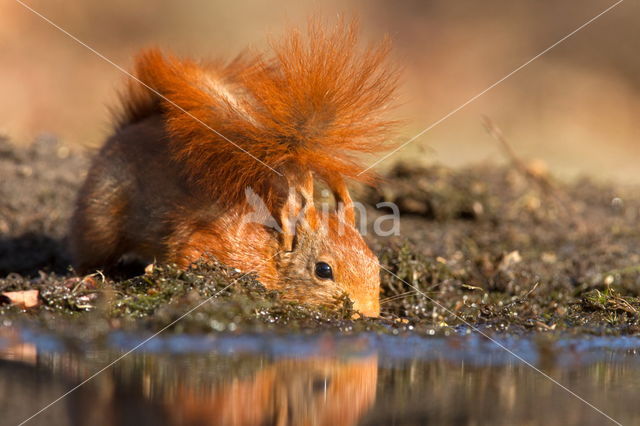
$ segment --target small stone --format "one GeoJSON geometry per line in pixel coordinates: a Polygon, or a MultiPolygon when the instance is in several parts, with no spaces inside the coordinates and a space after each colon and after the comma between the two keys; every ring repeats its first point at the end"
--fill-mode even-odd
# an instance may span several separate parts
{"type": "Polygon", "coordinates": [[[624,205],[624,202],[622,198],[618,197],[614,197],[611,201],[611,205],[614,209],[619,210],[623,209],[624,205]]]}

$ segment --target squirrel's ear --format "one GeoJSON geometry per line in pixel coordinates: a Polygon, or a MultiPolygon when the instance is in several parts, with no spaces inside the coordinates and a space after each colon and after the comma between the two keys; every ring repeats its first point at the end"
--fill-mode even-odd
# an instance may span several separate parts
{"type": "Polygon", "coordinates": [[[317,211],[314,204],[314,184],[312,172],[306,172],[301,179],[297,179],[287,176],[289,184],[289,190],[287,198],[280,212],[280,219],[282,231],[282,249],[285,251],[293,251],[295,239],[297,232],[301,230],[317,230],[319,223],[319,219],[317,211]]]}
{"type": "Polygon", "coordinates": [[[328,183],[333,193],[335,200],[337,213],[339,218],[346,223],[355,227],[355,210],[347,185],[342,177],[337,177],[330,180],[328,183]]]}
{"type": "Polygon", "coordinates": [[[299,190],[302,196],[304,202],[302,211],[304,220],[298,224],[312,230],[317,230],[320,221],[314,202],[314,181],[312,171],[307,171],[302,179],[302,183],[299,187],[299,190]]]}
{"type": "Polygon", "coordinates": [[[295,224],[300,208],[300,204],[295,188],[290,186],[287,198],[280,212],[280,220],[282,232],[282,250],[288,252],[293,251],[294,240],[296,227],[295,224]]]}

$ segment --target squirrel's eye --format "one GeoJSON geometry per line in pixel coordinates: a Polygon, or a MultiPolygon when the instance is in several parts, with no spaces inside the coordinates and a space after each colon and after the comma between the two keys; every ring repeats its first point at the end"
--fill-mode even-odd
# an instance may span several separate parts
{"type": "Polygon", "coordinates": [[[333,274],[331,266],[325,262],[318,262],[315,266],[315,272],[316,276],[322,279],[333,279],[333,274]]]}

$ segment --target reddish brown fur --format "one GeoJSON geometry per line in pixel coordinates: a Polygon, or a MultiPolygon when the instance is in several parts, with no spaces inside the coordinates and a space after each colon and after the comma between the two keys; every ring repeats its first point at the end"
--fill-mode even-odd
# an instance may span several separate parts
{"type": "Polygon", "coordinates": [[[388,44],[358,52],[356,26],[339,24],[333,31],[311,22],[306,40],[295,30],[273,46],[274,54],[270,59],[255,55],[237,59],[229,64],[200,64],[148,50],[140,55],[136,63],[136,76],[154,91],[138,83],[130,84],[123,98],[118,127],[95,160],[81,192],[72,225],[71,242],[77,268],[81,272],[110,266],[129,253],[147,261],[174,262],[184,267],[208,253],[228,264],[256,273],[267,287],[280,289],[291,299],[323,304],[345,291],[363,313],[378,315],[378,262],[355,229],[344,177],[372,181],[355,159],[355,154],[376,152],[385,148],[385,135],[392,122],[382,118],[395,86],[395,72],[385,64],[388,44]],[[249,212],[244,192],[249,187],[266,202],[266,207],[284,229],[280,235],[265,226],[240,220],[249,212]],[[325,181],[347,207],[322,219],[313,208],[313,175],[325,181]],[[313,266],[320,258],[333,263],[335,283],[323,282],[313,275],[313,266]],[[286,226],[301,211],[306,220],[286,226]]]}

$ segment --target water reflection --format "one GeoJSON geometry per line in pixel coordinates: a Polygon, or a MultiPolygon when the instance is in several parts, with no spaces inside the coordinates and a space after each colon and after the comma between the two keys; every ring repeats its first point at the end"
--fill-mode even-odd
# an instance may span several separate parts
{"type": "Polygon", "coordinates": [[[331,359],[283,360],[264,367],[251,377],[244,379],[233,379],[213,388],[195,388],[182,385],[176,388],[174,394],[165,402],[173,424],[247,425],[251,424],[300,425],[308,424],[327,425],[354,425],[372,405],[375,399],[377,379],[377,358],[373,356],[362,360],[346,361],[331,359]]]}
{"type": "MultiPolygon", "coordinates": [[[[128,356],[32,420],[29,424],[58,425],[158,425],[265,425],[438,424],[605,424],[605,417],[529,367],[504,356],[503,352],[473,337],[440,339],[376,337],[311,337],[301,340],[290,337],[238,336],[227,340],[202,336],[193,338],[200,346],[190,346],[188,337],[167,338],[155,346],[128,356]]],[[[640,384],[639,339],[565,339],[551,347],[534,338],[505,341],[548,373],[611,417],[625,424],[639,424],[640,414],[635,402],[640,384]]],[[[47,336],[27,339],[15,330],[0,328],[0,424],[17,424],[79,383],[123,353],[123,347],[73,349],[47,336]]]]}
{"type": "MultiPolygon", "coordinates": [[[[34,419],[33,423],[112,425],[126,424],[215,425],[349,425],[356,424],[375,402],[378,370],[378,360],[376,354],[351,358],[321,357],[282,359],[254,355],[222,356],[212,354],[182,355],[139,353],[126,358],[89,382],[34,419]]],[[[37,353],[37,345],[21,341],[17,333],[5,330],[0,355],[0,384],[2,404],[0,411],[11,414],[10,423],[20,422],[88,376],[109,360],[101,353],[45,352],[37,353]],[[20,391],[8,392],[9,388],[20,391]]]]}

